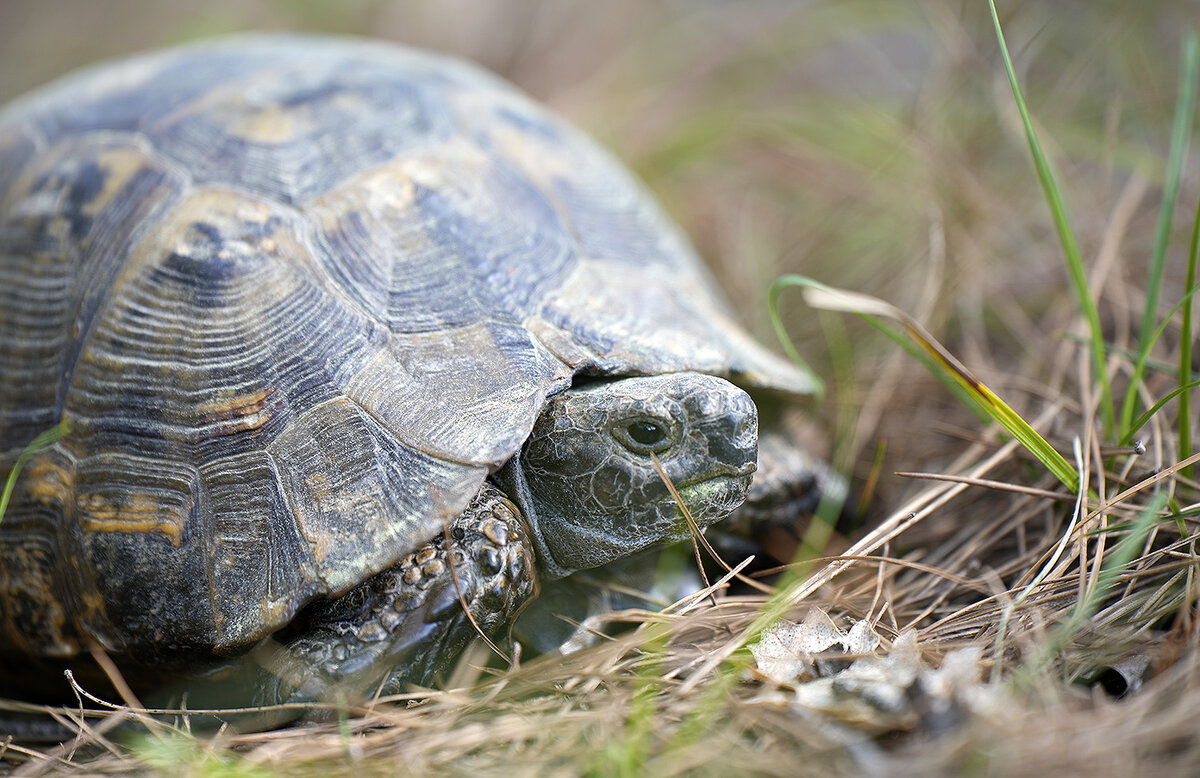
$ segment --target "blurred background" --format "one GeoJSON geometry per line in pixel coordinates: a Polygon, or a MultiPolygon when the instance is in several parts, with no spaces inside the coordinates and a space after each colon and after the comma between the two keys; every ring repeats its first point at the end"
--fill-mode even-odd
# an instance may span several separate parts
{"type": "MultiPolygon", "coordinates": [[[[747,327],[774,346],[766,304],[767,287],[782,273],[803,273],[829,284],[881,296],[919,318],[1011,403],[1027,411],[1074,374],[1074,306],[1057,242],[1008,89],[986,4],[980,0],[445,0],[433,3],[393,0],[155,0],[1,0],[0,5],[0,101],[89,63],[153,47],[246,29],[306,30],[376,37],[461,55],[498,72],[599,139],[641,175],[689,234],[724,286],[747,327]]],[[[1142,282],[1153,235],[1179,78],[1182,35],[1200,24],[1200,4],[1189,0],[998,0],[1002,21],[1031,110],[1063,185],[1080,243],[1104,289],[1103,313],[1119,339],[1123,321],[1140,319],[1142,282]]],[[[785,319],[799,349],[832,385],[821,418],[843,469],[865,474],[882,450],[882,473],[947,462],[977,423],[912,361],[862,323],[807,310],[793,291],[783,301],[785,319]]],[[[1195,154],[1186,169],[1169,261],[1165,309],[1178,300],[1198,178],[1195,154]]],[[[910,488],[887,476],[882,491],[910,488]]]]}

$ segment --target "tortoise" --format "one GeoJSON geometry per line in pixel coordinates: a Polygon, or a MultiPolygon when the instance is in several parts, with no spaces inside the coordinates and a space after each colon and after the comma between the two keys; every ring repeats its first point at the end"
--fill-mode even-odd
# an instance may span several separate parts
{"type": "MultiPolygon", "coordinates": [[[[313,699],[341,683],[365,690],[385,677],[430,682],[478,629],[495,636],[543,582],[596,566],[688,533],[655,459],[703,528],[734,511],[751,489],[758,439],[757,398],[789,403],[813,392],[811,379],[745,334],[689,244],[632,176],[597,145],[504,82],[470,64],[377,41],[259,33],[203,42],[96,66],[19,99],[0,111],[0,459],[7,469],[37,433],[66,421],[69,432],[28,461],[0,526],[0,650],[9,668],[68,665],[97,645],[124,666],[190,671],[224,665],[264,644],[283,646],[259,690],[262,700],[313,699]]],[[[812,471],[804,466],[788,472],[794,492],[813,488],[812,471]]],[[[793,457],[788,438],[771,444],[793,457]]]]}

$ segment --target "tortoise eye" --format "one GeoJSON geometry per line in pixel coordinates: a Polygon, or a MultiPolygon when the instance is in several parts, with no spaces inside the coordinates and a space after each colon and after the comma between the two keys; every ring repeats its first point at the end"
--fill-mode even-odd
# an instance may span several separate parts
{"type": "Polygon", "coordinates": [[[614,430],[616,438],[623,446],[633,452],[638,454],[659,453],[668,449],[672,444],[671,434],[666,424],[650,419],[637,419],[623,423],[614,430]]]}
{"type": "Polygon", "coordinates": [[[641,444],[652,447],[664,441],[667,437],[665,429],[660,425],[654,422],[644,421],[636,421],[631,423],[627,426],[627,430],[631,438],[635,441],[641,444]]]}

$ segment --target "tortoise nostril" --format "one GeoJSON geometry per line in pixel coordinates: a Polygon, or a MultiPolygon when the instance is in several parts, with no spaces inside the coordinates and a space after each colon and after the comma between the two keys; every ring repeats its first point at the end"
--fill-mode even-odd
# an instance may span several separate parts
{"type": "Polygon", "coordinates": [[[751,402],[749,407],[735,417],[734,426],[734,438],[742,446],[756,449],[758,433],[758,421],[756,408],[751,402]]]}
{"type": "Polygon", "coordinates": [[[755,463],[757,459],[758,441],[757,415],[751,409],[750,413],[730,413],[715,430],[710,442],[710,452],[713,457],[726,465],[738,468],[755,463]]]}

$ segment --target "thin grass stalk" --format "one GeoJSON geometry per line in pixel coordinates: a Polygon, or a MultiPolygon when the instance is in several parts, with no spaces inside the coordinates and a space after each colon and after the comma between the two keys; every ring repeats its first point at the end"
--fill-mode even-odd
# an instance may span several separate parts
{"type": "MultiPolygon", "coordinates": [[[[1195,387],[1197,382],[1190,380],[1192,373],[1192,331],[1194,296],[1196,289],[1197,257],[1200,244],[1200,199],[1198,199],[1190,242],[1185,287],[1188,291],[1183,301],[1181,317],[1181,328],[1179,362],[1179,380],[1178,423],[1179,449],[1181,456],[1187,456],[1192,452],[1191,429],[1193,422],[1190,407],[1191,390],[1195,387]]],[[[1183,478],[1191,478],[1193,473],[1192,465],[1182,469],[1183,478]]]]}
{"type": "MultiPolygon", "coordinates": [[[[1146,298],[1139,338],[1139,356],[1121,409],[1121,429],[1128,432],[1138,391],[1147,359],[1163,330],[1155,328],[1170,232],[1182,171],[1191,133],[1200,46],[1194,33],[1190,33],[1185,42],[1181,80],[1172,131],[1163,195],[1146,292],[1146,298]]],[[[1188,371],[1181,371],[1179,382],[1181,386],[1187,382],[1188,371]]],[[[1190,316],[1184,315],[1184,328],[1190,330],[1190,316]]],[[[1190,343],[1185,336],[1183,341],[1190,360],[1190,343]]],[[[1184,289],[1191,289],[1195,282],[1190,278],[1184,289]]],[[[1188,449],[1180,449],[1185,456],[1188,449]]]]}
{"type": "MultiPolygon", "coordinates": [[[[1171,399],[1185,392],[1197,382],[1190,382],[1190,341],[1186,345],[1189,362],[1187,371],[1181,370],[1177,387],[1157,401],[1137,418],[1122,424],[1122,434],[1116,445],[1123,446],[1130,445],[1138,431],[1171,399]]],[[[1192,285],[1158,325],[1151,342],[1157,341],[1177,313],[1182,313],[1191,303],[1199,289],[1192,285]]],[[[1147,366],[1154,364],[1149,357],[1149,352],[1141,352],[1136,355],[1131,377],[1131,388],[1139,387],[1147,366]]],[[[1154,366],[1164,372],[1170,370],[1171,366],[1165,362],[1154,366]]],[[[1181,328],[1185,336],[1190,334],[1190,327],[1181,328]]],[[[1180,448],[1182,456],[1188,455],[1188,448],[1180,448]]],[[[1198,203],[1197,219],[1200,224],[1200,203],[1198,203]]],[[[1181,404],[1181,414],[1187,409],[1181,404]]],[[[1191,318],[1187,315],[1185,321],[1191,318]]]]}
{"type": "Polygon", "coordinates": [[[770,295],[773,317],[777,317],[775,306],[779,294],[786,288],[794,286],[801,288],[809,305],[828,310],[837,310],[856,314],[920,359],[933,374],[953,391],[963,405],[976,411],[984,421],[991,420],[998,424],[1034,456],[1072,492],[1079,488],[1079,473],[1027,422],[985,384],[976,377],[947,349],[910,316],[899,308],[873,297],[832,288],[803,276],[787,275],[779,278],[772,284],[770,295]],[[884,316],[902,324],[903,334],[883,321],[884,316]]]}
{"type": "Polygon", "coordinates": [[[1188,148],[1193,114],[1197,65],[1197,41],[1194,31],[1186,38],[1183,55],[1183,71],[1175,113],[1161,206],[1146,291],[1146,299],[1140,336],[1139,347],[1144,351],[1149,351],[1153,344],[1150,334],[1153,330],[1164,272],[1166,251],[1169,239],[1174,209],[1178,193],[1184,159],[1188,148]]]}
{"type": "Polygon", "coordinates": [[[1071,642],[1097,611],[1100,605],[1112,591],[1122,575],[1126,574],[1137,560],[1138,553],[1151,530],[1161,518],[1161,514],[1169,496],[1164,490],[1156,494],[1129,527],[1128,534],[1118,543],[1102,566],[1094,584],[1083,598],[1078,599],[1067,618],[1039,647],[1037,654],[1021,667],[1014,680],[1018,688],[1036,683],[1045,667],[1071,642]]]}
{"type": "Polygon", "coordinates": [[[1090,292],[1083,259],[1072,229],[1065,202],[1050,165],[1040,144],[1018,82],[1001,27],[994,0],[989,1],[995,31],[1009,81],[1034,162],[1063,250],[1077,300],[1089,326],[1093,371],[1101,386],[1100,410],[1106,437],[1112,438],[1115,427],[1115,410],[1112,392],[1106,369],[1106,348],[1097,305],[1090,292]]]}

